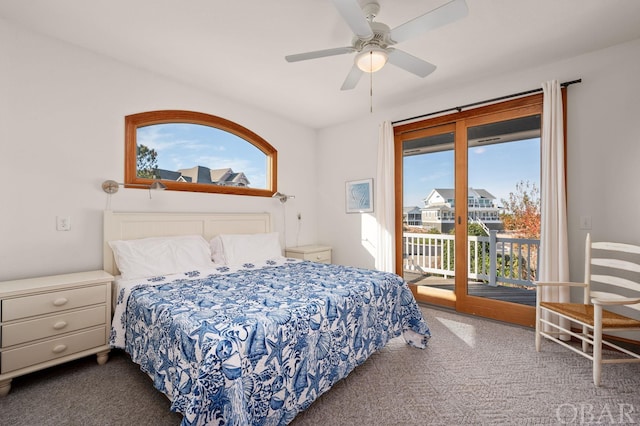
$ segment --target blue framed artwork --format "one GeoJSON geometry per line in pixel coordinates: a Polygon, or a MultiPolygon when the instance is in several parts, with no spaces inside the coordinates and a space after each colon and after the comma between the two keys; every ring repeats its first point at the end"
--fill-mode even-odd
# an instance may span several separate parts
{"type": "Polygon", "coordinates": [[[365,179],[346,182],[346,213],[362,213],[373,212],[373,179],[365,179]]]}

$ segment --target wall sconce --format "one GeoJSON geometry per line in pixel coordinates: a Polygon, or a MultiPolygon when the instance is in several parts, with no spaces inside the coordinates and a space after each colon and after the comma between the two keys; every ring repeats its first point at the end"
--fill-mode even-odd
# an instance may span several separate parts
{"type": "Polygon", "coordinates": [[[279,200],[280,202],[284,204],[285,203],[289,200],[287,199],[293,199],[296,197],[292,195],[287,195],[279,192],[275,192],[272,196],[274,198],[280,199],[279,200]]]}
{"type": "Polygon", "coordinates": [[[126,184],[117,182],[113,180],[107,180],[102,183],[102,187],[103,191],[110,195],[115,193],[119,191],[119,186],[125,186],[145,188],[149,188],[149,196],[151,200],[151,190],[165,190],[166,186],[161,181],[157,180],[149,184],[126,184]]]}
{"type": "Polygon", "coordinates": [[[286,208],[285,203],[290,199],[296,198],[292,195],[287,195],[280,192],[275,192],[272,196],[272,198],[278,199],[281,203],[283,207],[282,209],[283,223],[283,230],[284,248],[287,244],[287,236],[286,232],[287,230],[286,215],[286,211],[285,213],[286,208]]]}

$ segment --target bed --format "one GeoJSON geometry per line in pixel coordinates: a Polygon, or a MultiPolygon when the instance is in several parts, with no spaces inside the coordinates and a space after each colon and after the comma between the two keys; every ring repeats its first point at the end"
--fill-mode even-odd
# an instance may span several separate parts
{"type": "Polygon", "coordinates": [[[315,400],[393,338],[403,335],[409,346],[424,348],[430,336],[429,329],[406,283],[397,274],[283,258],[277,234],[271,232],[271,219],[268,213],[239,214],[122,213],[106,211],[104,217],[104,269],[118,277],[114,293],[114,319],[110,338],[112,347],[123,349],[151,378],[155,387],[172,401],[171,409],[183,415],[182,425],[280,425],[289,423],[315,400]],[[205,250],[202,241],[207,243],[209,261],[203,260],[205,250]],[[131,267],[130,262],[141,261],[141,267],[131,267]]]}

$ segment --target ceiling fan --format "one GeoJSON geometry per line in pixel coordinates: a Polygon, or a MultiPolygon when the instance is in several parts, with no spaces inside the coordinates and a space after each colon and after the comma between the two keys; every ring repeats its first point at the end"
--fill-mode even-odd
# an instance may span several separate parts
{"type": "Polygon", "coordinates": [[[354,34],[351,46],[340,47],[285,56],[288,63],[357,52],[354,63],[340,90],[349,90],[355,88],[363,73],[372,73],[378,71],[388,62],[420,77],[425,77],[435,70],[436,66],[432,64],[391,46],[416,36],[422,33],[448,24],[466,16],[468,11],[465,0],[453,0],[441,6],[391,29],[383,23],[372,21],[381,9],[377,0],[367,1],[361,8],[357,0],[332,0],[335,6],[354,34]]]}

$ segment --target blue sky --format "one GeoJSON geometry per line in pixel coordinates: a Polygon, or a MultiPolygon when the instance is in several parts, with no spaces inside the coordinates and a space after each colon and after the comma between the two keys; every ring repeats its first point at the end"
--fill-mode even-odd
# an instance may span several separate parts
{"type": "MultiPolygon", "coordinates": [[[[489,145],[469,149],[468,162],[468,178],[470,187],[487,190],[499,200],[508,198],[509,193],[515,190],[516,183],[523,180],[535,183],[536,187],[540,189],[540,138],[489,145]]],[[[404,195],[403,206],[423,206],[423,200],[433,188],[453,188],[454,182],[454,165],[453,150],[441,152],[404,157],[404,195]]]]}
{"type": "Polygon", "coordinates": [[[225,131],[207,126],[183,123],[170,123],[137,128],[137,142],[155,150],[158,154],[158,167],[162,169],[175,170],[200,166],[204,166],[211,169],[232,168],[234,172],[244,172],[250,182],[250,187],[257,188],[266,188],[266,157],[264,153],[243,139],[225,131]]]}
{"type": "MultiPolygon", "coordinates": [[[[266,188],[266,159],[263,153],[245,140],[225,131],[207,126],[177,123],[138,127],[137,142],[158,151],[158,167],[170,170],[192,167],[198,165],[214,169],[230,167],[236,172],[244,172],[254,188],[266,188]]],[[[483,146],[470,149],[468,158],[469,166],[469,187],[485,189],[494,195],[498,201],[508,198],[509,193],[515,190],[516,183],[522,180],[532,182],[540,189],[540,157],[539,138],[483,146]]],[[[428,154],[404,157],[404,206],[422,206],[424,199],[433,188],[454,188],[454,167],[453,150],[428,154]]]]}

